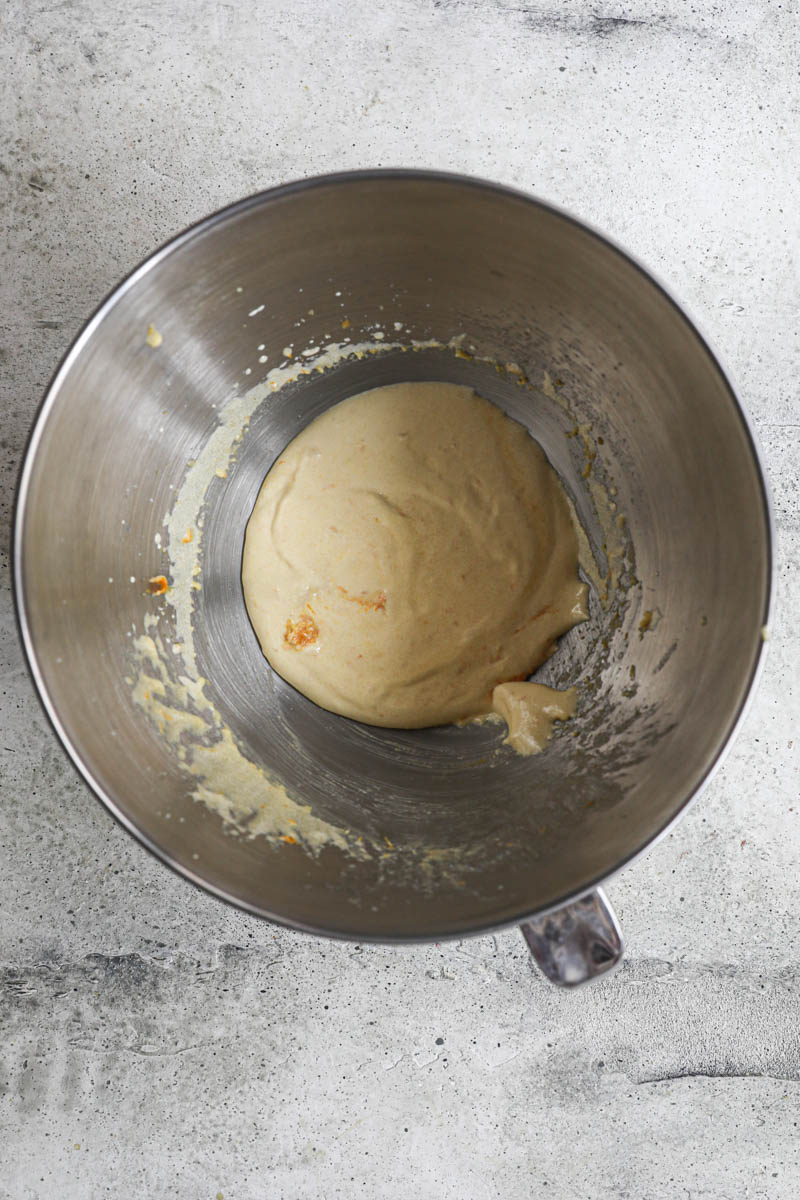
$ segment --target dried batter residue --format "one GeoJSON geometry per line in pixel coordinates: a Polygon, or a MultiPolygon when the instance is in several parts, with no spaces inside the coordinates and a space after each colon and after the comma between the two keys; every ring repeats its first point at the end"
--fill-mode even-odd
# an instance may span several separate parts
{"type": "Polygon", "coordinates": [[[345,832],[313,816],[309,807],[298,804],[289,797],[284,787],[271,779],[242,753],[225,721],[205,693],[206,680],[168,670],[166,649],[157,628],[158,618],[149,614],[145,619],[146,632],[133,640],[136,674],[131,680],[133,699],[173,749],[182,767],[196,781],[191,795],[219,814],[228,825],[251,836],[260,835],[285,839],[289,836],[315,850],[329,843],[352,849],[345,832]]]}

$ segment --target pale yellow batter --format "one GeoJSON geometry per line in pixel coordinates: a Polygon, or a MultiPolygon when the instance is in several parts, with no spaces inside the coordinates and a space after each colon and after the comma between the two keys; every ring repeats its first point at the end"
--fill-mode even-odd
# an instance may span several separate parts
{"type": "Polygon", "coordinates": [[[266,658],[280,675],[324,708],[373,725],[410,729],[462,721],[497,711],[509,722],[509,742],[524,754],[541,750],[553,720],[570,716],[575,696],[530,684],[509,689],[497,686],[524,679],[551,654],[558,636],[586,617],[586,587],[577,576],[577,540],[563,488],[540,448],[523,427],[467,388],[444,383],[405,383],[361,393],[327,410],[294,439],[268,472],[246,530],[242,575],[246,606],[266,658]]]}

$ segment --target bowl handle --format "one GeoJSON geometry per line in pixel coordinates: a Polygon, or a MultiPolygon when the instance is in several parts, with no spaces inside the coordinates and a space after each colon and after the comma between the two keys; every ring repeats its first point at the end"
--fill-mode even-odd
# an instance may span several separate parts
{"type": "Polygon", "coordinates": [[[624,949],[619,923],[602,890],[598,889],[588,895],[551,913],[522,922],[520,928],[536,963],[551,982],[559,986],[569,988],[579,986],[612,972],[621,962],[624,949]]]}

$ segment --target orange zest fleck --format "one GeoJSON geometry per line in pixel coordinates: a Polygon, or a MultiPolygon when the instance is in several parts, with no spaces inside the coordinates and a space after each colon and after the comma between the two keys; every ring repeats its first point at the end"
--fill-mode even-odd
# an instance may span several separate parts
{"type": "Polygon", "coordinates": [[[288,844],[297,844],[297,839],[291,835],[281,835],[280,840],[288,844]]]}
{"type": "Polygon", "coordinates": [[[376,593],[373,597],[359,596],[354,596],[349,593],[346,588],[339,585],[337,590],[348,600],[357,604],[366,611],[385,611],[387,603],[387,598],[386,593],[382,590],[376,593]]]}
{"type": "Polygon", "coordinates": [[[147,594],[154,596],[164,594],[168,589],[168,581],[164,575],[158,575],[150,579],[147,586],[147,594]]]}
{"type": "Polygon", "coordinates": [[[346,329],[350,327],[351,323],[350,319],[346,318],[341,322],[341,328],[346,329]]]}
{"type": "Polygon", "coordinates": [[[193,539],[193,533],[191,528],[187,528],[186,533],[182,539],[181,538],[182,543],[187,544],[191,543],[193,539]]]}
{"type": "Polygon", "coordinates": [[[311,616],[304,613],[298,617],[297,621],[287,620],[284,633],[284,640],[287,645],[295,649],[300,650],[316,641],[319,633],[318,627],[311,616]]]}

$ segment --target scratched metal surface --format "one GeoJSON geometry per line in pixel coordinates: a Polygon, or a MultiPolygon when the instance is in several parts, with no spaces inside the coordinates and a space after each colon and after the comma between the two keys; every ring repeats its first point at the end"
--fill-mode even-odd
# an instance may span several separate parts
{"type": "Polygon", "coordinates": [[[800,1185],[797,1126],[800,1116],[800,860],[798,635],[792,621],[800,562],[798,345],[798,16],[795,4],[636,1],[623,5],[469,2],[189,4],[94,5],[11,2],[6,8],[0,194],[9,229],[0,260],[1,389],[0,830],[0,1028],[2,1032],[0,1194],[3,1200],[156,1195],[195,1197],[477,1197],[791,1197],[800,1185]],[[9,520],[18,465],[35,405],[59,357],[98,299],[156,243],[223,202],[295,176],[344,168],[400,164],[476,172],[562,203],[623,241],[671,284],[726,358],[759,433],[775,493],[779,546],[779,608],[763,685],[726,767],[673,835],[610,886],[629,942],[624,970],[587,994],[556,994],[533,971],[518,935],[400,950],[331,944],[284,932],[225,908],[168,873],[117,827],[77,779],[44,721],[21,661],[8,591],[9,520]]]}

